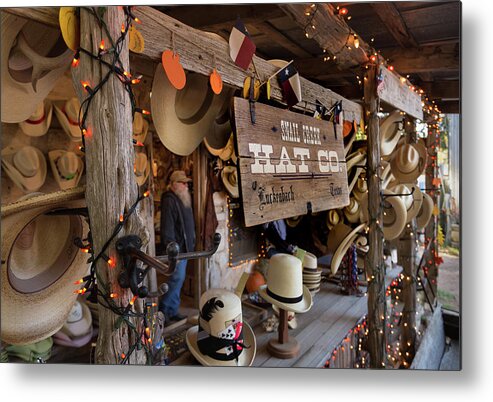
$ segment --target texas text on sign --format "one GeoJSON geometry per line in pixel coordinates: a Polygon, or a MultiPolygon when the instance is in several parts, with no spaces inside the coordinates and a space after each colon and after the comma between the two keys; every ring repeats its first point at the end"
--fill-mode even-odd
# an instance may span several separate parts
{"type": "Polygon", "coordinates": [[[341,126],[337,130],[338,134],[336,139],[333,123],[258,103],[255,103],[256,123],[252,124],[250,116],[250,108],[248,100],[235,98],[234,103],[237,149],[239,158],[240,194],[242,199],[246,226],[251,226],[279,219],[306,214],[309,208],[314,212],[343,207],[349,204],[347,176],[341,126]]]}

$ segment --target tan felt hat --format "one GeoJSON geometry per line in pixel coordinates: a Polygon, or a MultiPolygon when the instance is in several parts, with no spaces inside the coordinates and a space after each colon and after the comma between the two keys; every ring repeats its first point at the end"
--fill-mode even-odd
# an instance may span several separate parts
{"type": "Polygon", "coordinates": [[[21,345],[37,342],[56,333],[65,323],[77,296],[74,292],[81,287],[74,283],[88,274],[87,254],[83,253],[74,244],[75,238],[86,238],[88,231],[88,227],[84,220],[75,215],[45,215],[56,208],[80,208],[85,206],[85,201],[55,202],[36,208],[26,209],[22,208],[23,203],[30,204],[38,196],[16,203],[16,212],[2,217],[1,236],[2,240],[1,301],[1,340],[7,343],[21,345]]]}

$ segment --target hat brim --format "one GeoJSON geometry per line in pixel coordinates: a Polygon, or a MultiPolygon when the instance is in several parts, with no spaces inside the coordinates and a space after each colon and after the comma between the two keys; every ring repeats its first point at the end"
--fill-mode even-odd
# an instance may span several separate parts
{"type": "Polygon", "coordinates": [[[79,125],[75,125],[70,123],[65,113],[63,112],[61,107],[55,103],[54,106],[55,113],[60,124],[62,128],[72,142],[82,142],[82,134],[79,125]]]}
{"type": "Polygon", "coordinates": [[[423,201],[419,212],[416,218],[416,222],[417,230],[421,230],[425,228],[430,220],[432,216],[433,208],[433,201],[431,197],[426,193],[422,193],[423,195],[423,201]]]}
{"type": "MultiPolygon", "coordinates": [[[[392,197],[386,197],[385,202],[389,203],[394,211],[395,221],[390,225],[386,225],[384,218],[383,229],[383,235],[386,240],[392,240],[398,237],[402,232],[405,227],[406,223],[407,215],[407,210],[405,205],[403,201],[400,197],[390,196],[392,197]]],[[[393,193],[389,190],[384,190],[384,195],[393,195],[393,193]]]]}
{"type": "Polygon", "coordinates": [[[303,284],[303,288],[302,301],[295,303],[287,303],[281,302],[273,298],[267,294],[267,285],[262,285],[258,291],[260,295],[264,300],[281,308],[287,311],[291,311],[297,313],[304,313],[310,310],[313,302],[311,295],[307,287],[303,284]]]}
{"type": "Polygon", "coordinates": [[[334,276],[337,272],[344,256],[347,250],[357,237],[360,230],[362,230],[365,226],[365,224],[360,224],[349,232],[339,244],[332,256],[331,263],[331,272],[334,276]]]}
{"type": "Polygon", "coordinates": [[[29,119],[19,123],[19,125],[24,134],[33,137],[37,137],[45,135],[49,129],[51,124],[53,109],[53,104],[47,99],[44,103],[44,116],[45,116],[43,121],[37,124],[33,124],[29,122],[29,119]]]}
{"type": "Polygon", "coordinates": [[[37,148],[33,147],[40,161],[40,168],[33,177],[24,177],[15,167],[12,160],[14,155],[21,147],[17,146],[9,146],[1,151],[2,166],[9,177],[14,183],[19,188],[26,194],[39,190],[43,185],[45,183],[47,171],[47,165],[46,160],[42,152],[37,148]]]}
{"type": "Polygon", "coordinates": [[[235,359],[228,361],[217,360],[201,353],[198,347],[197,341],[199,326],[197,325],[188,329],[186,333],[186,342],[189,349],[192,354],[199,363],[204,366],[224,366],[228,367],[243,366],[252,366],[256,353],[256,339],[253,331],[249,324],[245,321],[243,321],[243,336],[244,344],[249,348],[243,348],[237,363],[235,359]]]}
{"type": "MultiPolygon", "coordinates": [[[[85,206],[85,202],[81,200],[68,202],[55,202],[41,207],[24,210],[21,205],[17,205],[18,213],[13,213],[2,217],[2,251],[1,290],[1,315],[2,319],[1,332],[1,338],[4,342],[17,345],[23,345],[37,342],[54,334],[63,326],[77,297],[75,293],[81,286],[74,283],[88,274],[87,254],[75,249],[73,256],[63,253],[66,259],[62,266],[68,265],[59,278],[48,284],[44,289],[31,292],[21,291],[13,287],[10,276],[11,251],[20,233],[33,220],[51,210],[58,208],[79,208],[85,206]]],[[[80,237],[88,233],[88,227],[83,219],[74,217],[80,224],[80,229],[76,228],[79,223],[70,230],[73,235],[80,230],[80,237]]],[[[27,204],[32,200],[26,200],[27,204]]]]}
{"type": "Polygon", "coordinates": [[[380,139],[381,137],[380,151],[382,158],[391,154],[395,148],[400,138],[399,131],[398,123],[402,118],[400,111],[396,110],[384,119],[380,126],[380,139]]]}
{"type": "MultiPolygon", "coordinates": [[[[172,86],[166,75],[162,63],[156,66],[152,89],[151,108],[153,116],[153,120],[156,132],[164,146],[176,155],[185,156],[190,155],[199,145],[214,122],[224,102],[224,99],[228,91],[222,91],[220,95],[214,95],[208,86],[207,77],[201,75],[201,79],[205,80],[204,88],[211,91],[212,100],[208,106],[203,106],[207,108],[199,118],[188,121],[182,120],[177,116],[175,108],[175,103],[177,99],[178,90],[172,86]]],[[[186,80],[189,81],[189,76],[196,73],[189,73],[186,80]]],[[[191,84],[187,81],[187,86],[191,84]]],[[[187,90],[186,86],[183,90],[187,90]]]]}
{"type": "Polygon", "coordinates": [[[53,150],[48,152],[48,156],[53,175],[59,186],[61,190],[69,189],[75,187],[79,184],[81,178],[84,170],[84,163],[80,157],[78,157],[78,162],[79,166],[76,175],[72,179],[68,180],[64,179],[61,177],[56,164],[57,160],[67,151],[61,150],[53,150]]]}
{"type": "MultiPolygon", "coordinates": [[[[221,172],[221,177],[223,184],[225,187],[228,193],[234,198],[239,198],[239,189],[238,185],[234,186],[229,182],[227,175],[233,174],[231,169],[225,169],[228,167],[225,167],[221,172]]],[[[232,168],[236,169],[236,166],[232,168]]]]}

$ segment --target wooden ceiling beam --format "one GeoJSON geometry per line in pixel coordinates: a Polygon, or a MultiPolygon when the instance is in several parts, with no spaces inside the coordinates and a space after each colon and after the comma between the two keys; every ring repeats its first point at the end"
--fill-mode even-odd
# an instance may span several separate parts
{"type": "Polygon", "coordinates": [[[358,37],[359,43],[359,48],[355,50],[352,32],[356,33],[346,23],[343,17],[339,16],[335,11],[334,7],[328,3],[316,3],[314,8],[310,7],[310,4],[302,3],[280,3],[279,7],[300,27],[312,38],[318,43],[321,48],[326,50],[330,54],[335,54],[339,65],[341,69],[349,68],[368,63],[368,58],[367,54],[370,50],[369,46],[363,39],[358,37]],[[351,46],[352,50],[348,49],[346,45],[351,46]]]}
{"type": "Polygon", "coordinates": [[[456,100],[452,101],[437,101],[436,104],[441,112],[444,113],[455,114],[459,114],[460,112],[460,102],[459,100],[456,100]]]}
{"type": "Polygon", "coordinates": [[[430,99],[455,100],[460,99],[460,80],[451,80],[449,81],[423,82],[420,86],[423,89],[430,99]]]}
{"type": "Polygon", "coordinates": [[[370,3],[371,7],[382,21],[389,32],[401,47],[408,48],[415,48],[419,46],[417,42],[410,32],[399,11],[393,2],[377,2],[375,3],[370,3]]]}

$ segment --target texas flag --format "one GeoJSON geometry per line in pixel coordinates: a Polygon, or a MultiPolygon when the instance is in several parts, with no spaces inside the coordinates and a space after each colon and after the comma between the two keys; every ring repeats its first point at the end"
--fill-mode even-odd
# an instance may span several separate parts
{"type": "Polygon", "coordinates": [[[235,64],[245,70],[247,70],[252,60],[254,53],[255,55],[256,46],[253,42],[245,26],[239,18],[236,23],[231,32],[229,39],[230,55],[235,64]]]}
{"type": "Polygon", "coordinates": [[[278,80],[283,92],[283,96],[285,101],[289,107],[299,103],[302,99],[300,79],[299,75],[292,63],[290,63],[287,65],[277,73],[278,80]]]}

